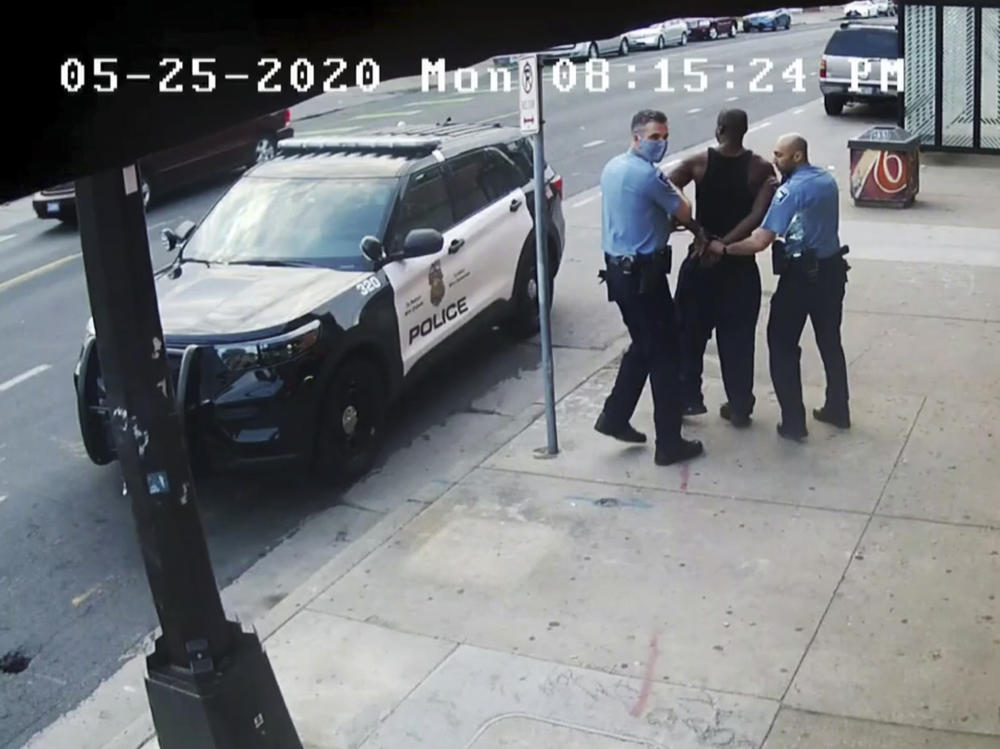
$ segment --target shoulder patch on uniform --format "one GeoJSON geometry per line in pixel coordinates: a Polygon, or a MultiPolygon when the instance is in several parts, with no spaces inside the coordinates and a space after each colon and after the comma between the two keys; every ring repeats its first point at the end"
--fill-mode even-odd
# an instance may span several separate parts
{"type": "Polygon", "coordinates": [[[655,169],[655,172],[657,180],[666,186],[672,188],[673,186],[669,179],[669,177],[667,173],[660,169],[655,169]]]}
{"type": "Polygon", "coordinates": [[[778,204],[782,203],[788,196],[790,194],[786,185],[781,185],[777,190],[775,194],[775,202],[778,204]]]}

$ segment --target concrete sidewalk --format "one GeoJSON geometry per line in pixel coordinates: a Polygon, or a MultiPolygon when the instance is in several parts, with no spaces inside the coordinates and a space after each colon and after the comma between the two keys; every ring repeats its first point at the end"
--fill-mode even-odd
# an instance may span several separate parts
{"type": "MultiPolygon", "coordinates": [[[[1000,183],[1000,158],[925,156],[917,205],[901,211],[854,207],[846,193],[847,141],[872,123],[856,115],[828,118],[818,100],[772,118],[748,136],[748,146],[768,154],[777,135],[794,129],[807,134],[813,163],[834,168],[842,189],[843,238],[852,245],[844,327],[855,426],[847,433],[811,421],[808,445],[788,444],[774,434],[778,413],[767,372],[766,297],[759,323],[755,426],[736,432],[715,414],[724,398],[713,343],[706,361],[708,415],[688,420],[687,434],[705,441],[707,456],[680,467],[656,468],[650,446],[626,447],[595,434],[591,426],[609,389],[624,337],[595,352],[585,377],[568,378],[556,359],[560,455],[538,458],[546,437],[540,397],[492,440],[488,457],[469,459],[443,493],[424,487],[256,622],[304,744],[314,749],[572,747],[580,749],[722,747],[745,749],[928,747],[972,749],[1000,748],[1000,505],[996,501],[1000,373],[1000,218],[988,191],[1000,183]]],[[[566,273],[593,277],[599,265],[599,203],[571,214],[566,273]]],[[[28,746],[79,749],[108,715],[86,704],[28,746]]],[[[154,747],[139,662],[119,683],[140,715],[107,749],[154,747]]],[[[803,337],[803,376],[807,408],[822,404],[823,371],[808,328],[803,337]]],[[[595,284],[593,305],[572,324],[586,327],[587,316],[613,314],[595,284]]],[[[651,434],[651,402],[646,391],[633,424],[651,434]]],[[[758,258],[767,298],[775,286],[766,256],[758,258]]]]}

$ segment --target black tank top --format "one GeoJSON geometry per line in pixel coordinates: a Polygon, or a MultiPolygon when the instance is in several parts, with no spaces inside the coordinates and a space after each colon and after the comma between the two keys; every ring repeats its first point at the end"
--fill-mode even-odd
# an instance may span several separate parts
{"type": "Polygon", "coordinates": [[[724,156],[713,148],[709,148],[706,171],[703,177],[696,185],[696,219],[709,233],[722,238],[751,212],[756,196],[751,193],[749,186],[749,171],[753,153],[748,150],[738,156],[724,156]]]}

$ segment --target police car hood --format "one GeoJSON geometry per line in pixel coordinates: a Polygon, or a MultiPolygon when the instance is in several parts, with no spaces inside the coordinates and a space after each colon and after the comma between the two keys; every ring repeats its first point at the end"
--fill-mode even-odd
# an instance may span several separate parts
{"type": "Polygon", "coordinates": [[[308,267],[285,267],[238,265],[205,265],[187,261],[180,268],[180,273],[168,272],[157,278],[156,287],[164,335],[168,338],[176,336],[193,337],[240,336],[277,328],[321,307],[371,273],[308,267]]]}

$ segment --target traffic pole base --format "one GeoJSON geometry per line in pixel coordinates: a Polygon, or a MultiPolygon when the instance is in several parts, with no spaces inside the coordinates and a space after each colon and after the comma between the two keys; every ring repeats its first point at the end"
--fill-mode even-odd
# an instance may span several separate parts
{"type": "Polygon", "coordinates": [[[268,659],[255,633],[244,633],[238,624],[232,623],[234,630],[234,651],[216,665],[200,651],[198,644],[188,645],[192,652],[192,666],[185,669],[169,664],[161,652],[159,640],[155,652],[147,658],[146,687],[160,749],[303,749],[268,659]]]}

